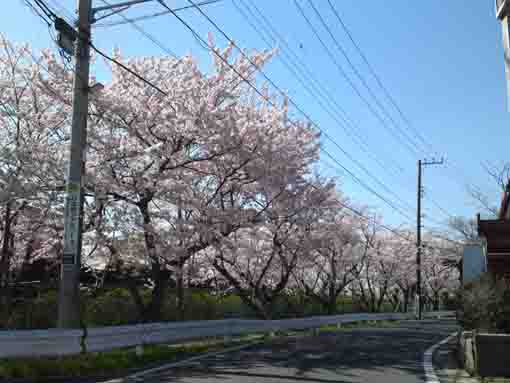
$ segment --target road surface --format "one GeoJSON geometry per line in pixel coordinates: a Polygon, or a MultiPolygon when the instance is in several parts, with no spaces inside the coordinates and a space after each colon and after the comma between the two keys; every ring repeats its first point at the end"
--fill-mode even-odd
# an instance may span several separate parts
{"type": "Polygon", "coordinates": [[[263,344],[239,351],[221,355],[212,356],[206,359],[194,362],[185,367],[174,368],[136,380],[146,383],[164,383],[168,382],[189,383],[281,383],[289,382],[346,383],[358,382],[391,383],[410,383],[425,382],[423,367],[423,355],[427,348],[443,339],[458,329],[452,320],[433,320],[419,324],[414,321],[406,321],[393,328],[372,328],[323,332],[317,335],[297,336],[277,339],[269,344],[263,344]]]}

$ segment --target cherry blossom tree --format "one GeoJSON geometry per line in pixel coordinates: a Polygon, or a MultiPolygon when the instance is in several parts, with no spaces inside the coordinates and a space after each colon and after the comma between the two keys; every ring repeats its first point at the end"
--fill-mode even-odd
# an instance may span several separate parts
{"type": "MultiPolygon", "coordinates": [[[[20,269],[20,264],[29,262],[44,253],[55,255],[58,247],[48,244],[58,237],[61,226],[58,222],[62,213],[55,198],[55,192],[63,183],[64,158],[63,154],[68,130],[69,102],[55,102],[53,95],[49,94],[47,86],[48,68],[55,64],[55,58],[49,51],[43,51],[39,58],[35,57],[28,45],[16,45],[8,41],[4,36],[0,36],[0,213],[1,217],[0,230],[1,236],[0,265],[1,292],[3,296],[8,295],[7,288],[14,277],[12,269],[20,269]]],[[[70,100],[64,86],[59,91],[63,100],[70,100]]]]}
{"type": "Polygon", "coordinates": [[[428,232],[425,240],[427,244],[422,258],[423,262],[424,288],[427,299],[432,305],[433,310],[438,310],[443,294],[450,295],[454,293],[460,285],[458,268],[450,261],[455,258],[460,258],[461,251],[459,247],[456,243],[436,236],[428,232]]]}
{"type": "MultiPolygon", "coordinates": [[[[234,55],[233,44],[221,50],[209,38],[214,50],[211,69],[204,73],[194,57],[124,57],[117,49],[112,56],[159,88],[162,92],[116,65],[109,63],[110,74],[102,90],[90,92],[86,156],[83,249],[83,262],[98,269],[97,284],[122,283],[129,289],[143,320],[159,320],[169,284],[176,285],[179,311],[183,312],[185,285],[213,283],[234,288],[244,301],[262,317],[271,318],[275,302],[288,288],[301,289],[321,302],[330,313],[335,311],[337,297],[348,289],[358,295],[370,311],[380,310],[385,300],[403,301],[404,310],[414,283],[411,234],[408,242],[379,230],[378,225],[356,217],[339,207],[337,200],[349,201],[335,190],[335,184],[315,176],[312,171],[319,158],[319,133],[309,124],[289,116],[288,101],[257,82],[253,64],[262,68],[274,55],[276,51],[250,52],[248,60],[244,55],[234,55]],[[150,286],[150,300],[142,299],[142,290],[150,286]],[[240,77],[258,86],[263,97],[240,77]],[[235,70],[217,56],[223,57],[235,70]]],[[[0,37],[0,288],[4,307],[9,283],[16,278],[15,272],[34,260],[45,258],[57,268],[62,252],[64,190],[70,126],[73,72],[52,51],[33,52],[28,45],[16,45],[0,37]]],[[[452,277],[430,265],[427,269],[427,285],[432,297],[447,289],[452,277]]]]}
{"type": "MultiPolygon", "coordinates": [[[[89,138],[87,186],[96,195],[114,204],[116,209],[134,211],[134,227],[144,235],[145,256],[150,264],[154,286],[149,317],[158,318],[167,281],[166,269],[178,274],[193,255],[216,244],[238,230],[252,227],[286,190],[307,173],[318,155],[317,133],[306,124],[288,119],[286,103],[273,97],[272,105],[262,102],[259,96],[245,84],[237,85],[239,78],[224,62],[215,58],[211,74],[202,73],[194,59],[188,56],[177,59],[167,57],[124,59],[116,51],[115,58],[167,92],[169,96],[164,95],[116,66],[111,66],[112,80],[94,100],[91,113],[89,138]]],[[[251,65],[244,56],[234,57],[231,46],[219,52],[238,72],[254,81],[251,65]]],[[[251,54],[251,61],[261,66],[273,55],[272,51],[251,54]]]]}
{"type": "MultiPolygon", "coordinates": [[[[336,206],[330,206],[312,226],[312,249],[302,257],[294,274],[294,278],[298,286],[309,296],[319,301],[329,314],[333,314],[336,310],[338,296],[343,293],[350,284],[359,277],[363,262],[363,245],[358,231],[359,219],[355,217],[344,208],[336,206]]],[[[349,201],[342,200],[339,196],[335,198],[345,204],[349,201]]]]}
{"type": "Polygon", "coordinates": [[[412,301],[413,294],[416,290],[416,242],[414,233],[406,230],[401,230],[392,234],[388,239],[388,246],[391,256],[390,258],[395,267],[393,294],[390,299],[395,310],[399,305],[402,311],[407,312],[412,301]]]}
{"type": "Polygon", "coordinates": [[[376,217],[375,219],[363,221],[360,231],[364,245],[363,250],[363,258],[364,262],[360,276],[353,287],[353,290],[360,300],[364,308],[371,312],[376,312],[381,311],[383,305],[386,301],[390,301],[390,297],[396,286],[396,278],[398,274],[399,263],[393,252],[395,238],[392,237],[392,233],[384,230],[380,227],[381,217],[376,217]]]}
{"type": "MultiPolygon", "coordinates": [[[[240,295],[244,303],[251,307],[259,315],[264,318],[272,318],[273,306],[277,299],[289,284],[293,272],[303,256],[313,250],[313,242],[311,233],[313,224],[322,213],[322,208],[329,205],[329,196],[334,185],[316,183],[311,185],[304,180],[290,189],[280,193],[280,198],[269,197],[275,201],[271,210],[266,211],[263,222],[257,226],[239,231],[227,238],[217,247],[212,260],[213,266],[236,290],[240,295]]],[[[268,185],[270,189],[274,189],[274,185],[268,185]]]]}

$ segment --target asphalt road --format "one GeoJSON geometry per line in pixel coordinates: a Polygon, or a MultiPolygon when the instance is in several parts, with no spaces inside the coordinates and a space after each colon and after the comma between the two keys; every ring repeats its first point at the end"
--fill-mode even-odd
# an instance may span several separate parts
{"type": "Polygon", "coordinates": [[[425,350],[457,330],[454,321],[428,321],[422,324],[410,321],[405,322],[394,328],[348,330],[325,332],[312,336],[299,336],[277,339],[269,344],[258,345],[248,349],[212,357],[192,363],[188,366],[170,369],[164,372],[144,377],[141,381],[145,383],[164,383],[168,382],[191,383],[221,382],[234,383],[279,383],[292,382],[345,383],[349,382],[400,383],[425,382],[422,360],[425,350]]]}

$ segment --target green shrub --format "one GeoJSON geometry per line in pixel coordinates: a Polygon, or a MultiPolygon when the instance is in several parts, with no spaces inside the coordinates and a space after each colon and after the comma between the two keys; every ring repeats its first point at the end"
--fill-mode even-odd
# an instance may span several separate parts
{"type": "Polygon", "coordinates": [[[121,325],[134,323],[139,320],[139,314],[136,306],[128,290],[121,288],[116,288],[93,298],[91,297],[83,297],[85,309],[85,318],[87,326],[104,326],[121,325]]]}
{"type": "Polygon", "coordinates": [[[4,327],[10,329],[44,329],[51,328],[56,326],[58,309],[58,300],[56,291],[49,291],[32,300],[27,300],[15,306],[12,311],[9,317],[3,319],[4,327]]]}
{"type": "Polygon", "coordinates": [[[188,302],[186,306],[186,313],[185,317],[195,320],[206,320],[219,319],[222,317],[222,313],[221,308],[218,304],[218,299],[205,291],[192,291],[189,297],[188,302]]]}
{"type": "MultiPolygon", "coordinates": [[[[253,309],[244,303],[239,295],[235,292],[224,295],[214,295],[204,289],[187,289],[184,294],[185,298],[184,313],[178,313],[176,294],[175,289],[168,289],[163,304],[161,316],[157,320],[164,321],[191,320],[209,320],[235,317],[246,318],[254,318],[258,315],[253,309]]],[[[141,322],[141,317],[139,311],[128,289],[124,288],[113,289],[91,292],[82,292],[81,299],[83,318],[87,327],[125,325],[141,322]]],[[[9,317],[0,318],[1,326],[10,329],[38,329],[51,328],[56,326],[58,307],[57,291],[51,291],[40,295],[38,298],[19,303],[14,307],[9,317]]],[[[327,314],[326,308],[318,300],[308,296],[300,291],[292,291],[281,295],[273,302],[271,315],[273,319],[323,315],[327,314]]],[[[336,314],[347,313],[359,311],[359,305],[349,296],[340,295],[337,300],[336,314]]],[[[141,289],[140,293],[145,305],[149,304],[151,297],[151,289],[141,289]]],[[[392,306],[386,305],[383,309],[390,311],[392,306]]]]}
{"type": "Polygon", "coordinates": [[[254,311],[249,307],[245,305],[239,295],[235,293],[225,295],[216,297],[216,301],[219,307],[220,317],[228,317],[237,316],[241,317],[252,318],[256,316],[254,311]]]}
{"type": "Polygon", "coordinates": [[[491,275],[487,274],[475,282],[465,287],[462,292],[462,311],[459,318],[461,324],[466,330],[475,329],[493,332],[499,332],[510,333],[510,281],[500,278],[495,278],[491,275]]]}

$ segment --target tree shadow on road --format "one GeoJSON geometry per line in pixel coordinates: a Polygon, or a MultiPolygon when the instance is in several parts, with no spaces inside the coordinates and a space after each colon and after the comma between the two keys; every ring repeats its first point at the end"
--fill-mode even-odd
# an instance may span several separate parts
{"type": "Polygon", "coordinates": [[[386,374],[391,369],[396,374],[416,376],[416,381],[423,381],[422,358],[426,349],[446,336],[449,332],[429,331],[420,331],[405,329],[370,329],[358,330],[325,332],[312,336],[298,336],[276,339],[269,344],[258,345],[238,352],[219,355],[194,363],[187,367],[169,370],[163,374],[158,375],[153,382],[210,382],[214,380],[225,381],[229,380],[246,382],[279,381],[289,380],[299,382],[337,383],[367,381],[367,376],[371,376],[370,381],[375,381],[376,374],[386,374]]]}

